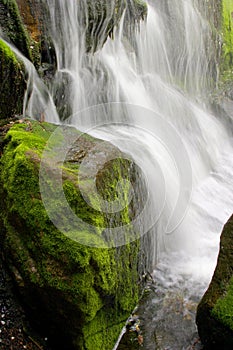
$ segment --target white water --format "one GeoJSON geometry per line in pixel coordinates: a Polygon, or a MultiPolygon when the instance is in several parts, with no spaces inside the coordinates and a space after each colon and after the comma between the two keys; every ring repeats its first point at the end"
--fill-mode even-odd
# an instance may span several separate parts
{"type": "MultiPolygon", "coordinates": [[[[94,54],[85,52],[85,38],[86,28],[83,23],[86,6],[75,0],[47,0],[50,11],[52,26],[51,30],[57,58],[57,71],[47,90],[30,67],[30,94],[25,100],[25,114],[38,118],[43,112],[49,121],[58,122],[59,118],[54,106],[56,103],[59,111],[69,111],[70,116],[67,122],[84,131],[91,129],[93,135],[110,140],[124,151],[128,152],[143,169],[149,184],[151,196],[151,210],[147,217],[158,217],[162,209],[160,218],[151,230],[153,245],[144,247],[149,257],[147,268],[154,269],[155,281],[165,294],[172,291],[184,291],[186,300],[193,295],[199,298],[207,287],[213,273],[217,258],[219,238],[222,227],[233,210],[233,167],[231,134],[218,118],[208,111],[209,76],[208,65],[213,58],[209,24],[200,14],[195,0],[155,0],[149,2],[147,20],[130,31],[131,36],[127,35],[123,15],[120,23],[114,33],[114,40],[108,39],[104,46],[94,54]],[[173,222],[175,228],[171,235],[165,232],[170,217],[175,208],[178,219],[173,222]],[[192,174],[188,165],[184,163],[184,150],[187,151],[192,174]],[[164,179],[166,200],[163,199],[163,181],[164,179]],[[189,197],[192,189],[192,198],[189,204],[189,197]],[[158,173],[163,174],[163,179],[156,175],[158,173]],[[106,104],[100,107],[92,107],[100,104],[106,104]],[[107,124],[97,128],[98,124],[107,124]],[[178,208],[176,205],[180,193],[178,208]]],[[[110,8],[109,17],[114,9],[110,8]]],[[[105,22],[100,31],[106,26],[105,22]]]]}

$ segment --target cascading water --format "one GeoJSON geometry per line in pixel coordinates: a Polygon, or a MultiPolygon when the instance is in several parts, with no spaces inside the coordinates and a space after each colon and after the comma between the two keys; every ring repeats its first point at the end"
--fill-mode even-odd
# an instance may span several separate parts
{"type": "Polygon", "coordinates": [[[156,217],[155,224],[150,230],[150,246],[145,238],[143,250],[147,255],[147,269],[153,271],[154,282],[150,299],[145,306],[144,315],[150,325],[144,329],[148,336],[144,343],[144,349],[186,349],[195,334],[194,313],[189,310],[199,299],[208,285],[216,263],[220,230],[233,210],[232,180],[233,168],[231,135],[219,118],[208,111],[208,96],[210,89],[214,55],[209,24],[202,16],[196,0],[149,0],[147,20],[130,24],[127,9],[122,11],[121,18],[110,39],[106,34],[108,25],[114,11],[115,0],[109,1],[104,19],[91,32],[92,43],[97,42],[96,51],[87,50],[88,2],[73,0],[44,0],[48,6],[51,24],[50,33],[56,53],[57,69],[47,88],[42,83],[30,64],[22,57],[29,72],[28,92],[25,97],[25,114],[38,119],[43,113],[47,119],[57,123],[62,120],[94,135],[109,140],[130,154],[143,170],[149,184],[151,200],[151,209],[147,217],[156,217]],[[189,165],[184,164],[188,178],[182,177],[182,148],[187,152],[189,165]],[[168,234],[167,228],[172,211],[176,214],[174,229],[168,234]],[[186,327],[186,321],[191,317],[191,327],[186,327]],[[166,184],[165,192],[159,187],[166,184]],[[176,310],[177,302],[181,311],[176,310]],[[163,182],[157,174],[162,174],[163,182]]]}

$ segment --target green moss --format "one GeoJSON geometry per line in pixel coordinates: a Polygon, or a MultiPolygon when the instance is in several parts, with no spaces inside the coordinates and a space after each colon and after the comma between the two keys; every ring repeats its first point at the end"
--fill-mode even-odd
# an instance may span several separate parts
{"type": "Polygon", "coordinates": [[[9,47],[4,41],[0,40],[0,46],[1,54],[5,56],[5,57],[13,62],[14,62],[17,66],[18,62],[15,55],[11,49],[9,47]]]}
{"type": "Polygon", "coordinates": [[[6,43],[0,39],[0,82],[1,80],[0,98],[1,102],[0,107],[0,119],[4,119],[13,117],[16,114],[22,113],[23,107],[23,103],[24,93],[26,86],[24,79],[24,67],[22,63],[17,59],[15,55],[6,43]]]}
{"type": "MultiPolygon", "coordinates": [[[[69,204],[78,217],[84,221],[92,225],[97,228],[101,228],[105,227],[105,223],[104,216],[100,215],[100,211],[95,210],[91,207],[83,200],[82,195],[79,191],[74,183],[69,180],[65,180],[63,184],[65,195],[69,204]]],[[[93,196],[90,193],[90,202],[92,203],[94,200],[93,196]]],[[[97,232],[101,233],[101,230],[96,230],[95,233],[97,232]]]]}
{"type": "Polygon", "coordinates": [[[14,45],[29,59],[31,59],[31,55],[28,35],[22,22],[17,4],[15,0],[2,0],[0,6],[0,22],[3,32],[14,45]]]}
{"type": "Polygon", "coordinates": [[[233,0],[223,0],[222,3],[222,26],[223,44],[222,48],[223,58],[222,69],[225,71],[232,69],[233,63],[233,0]]]}
{"type": "Polygon", "coordinates": [[[116,343],[119,334],[121,330],[125,324],[125,319],[129,316],[126,314],[121,316],[121,320],[119,320],[119,314],[116,312],[112,312],[111,308],[103,310],[101,310],[98,312],[94,320],[87,324],[84,328],[84,342],[87,349],[93,349],[93,344],[100,349],[112,349],[113,345],[112,344],[116,343]],[[105,326],[107,323],[107,327],[105,326]]]}
{"type": "Polygon", "coordinates": [[[225,295],[217,300],[217,302],[214,306],[213,310],[212,311],[213,316],[215,317],[226,326],[230,328],[233,332],[233,277],[232,277],[227,288],[225,295]]]}
{"type": "Polygon", "coordinates": [[[233,254],[232,250],[233,230],[233,218],[231,218],[225,226],[221,238],[221,242],[219,255],[216,269],[213,280],[212,297],[212,304],[211,315],[222,325],[227,329],[233,333],[233,254]]]}
{"type": "MultiPolygon", "coordinates": [[[[16,268],[17,274],[22,277],[17,281],[20,292],[31,313],[33,318],[46,328],[46,333],[52,338],[57,338],[57,334],[63,336],[68,345],[69,349],[93,349],[93,341],[96,349],[109,349],[113,346],[121,326],[138,301],[139,289],[137,271],[137,256],[139,248],[138,241],[116,249],[99,249],[79,244],[82,235],[86,240],[101,242],[104,228],[109,219],[106,214],[89,207],[82,197],[77,186],[77,179],[73,175],[74,168],[78,169],[73,164],[71,173],[67,164],[63,165],[63,188],[68,202],[75,213],[83,220],[93,225],[93,229],[88,232],[85,225],[80,224],[79,232],[70,231],[68,236],[64,235],[52,224],[42,203],[38,179],[41,156],[50,135],[56,129],[55,125],[33,121],[27,121],[12,126],[5,139],[6,144],[0,165],[0,193],[3,200],[0,215],[5,234],[2,238],[5,256],[13,275],[16,268]]],[[[116,197],[116,187],[120,177],[129,175],[128,171],[129,161],[125,162],[121,159],[116,159],[113,164],[109,163],[105,170],[100,174],[97,182],[101,193],[111,200],[116,197]]],[[[127,206],[117,217],[124,224],[130,222],[129,209],[127,206]]],[[[55,211],[58,204],[57,199],[53,197],[54,189],[52,183],[49,191],[55,211]]],[[[89,137],[84,140],[94,144],[96,140],[89,137]]],[[[63,135],[58,135],[57,140],[59,145],[63,135]]],[[[125,200],[127,204],[127,186],[125,192],[125,200]]]]}
{"type": "Polygon", "coordinates": [[[220,251],[216,268],[211,282],[204,296],[198,306],[197,313],[197,322],[199,334],[204,345],[206,345],[208,349],[233,349],[233,310],[232,306],[233,298],[233,253],[232,249],[233,231],[233,218],[232,216],[224,227],[221,237],[220,251]]]}
{"type": "Polygon", "coordinates": [[[226,93],[232,89],[233,71],[233,13],[233,0],[222,0],[222,15],[221,28],[222,46],[220,64],[220,85],[219,83],[220,90],[226,93]]]}

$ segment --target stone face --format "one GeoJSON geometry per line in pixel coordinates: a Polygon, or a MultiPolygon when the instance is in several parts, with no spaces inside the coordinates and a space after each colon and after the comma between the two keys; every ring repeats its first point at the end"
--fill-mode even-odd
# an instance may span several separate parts
{"type": "MultiPolygon", "coordinates": [[[[60,232],[50,220],[42,202],[39,184],[39,170],[42,151],[48,139],[57,126],[27,120],[13,125],[8,132],[1,147],[2,155],[0,166],[0,194],[1,198],[0,213],[0,231],[3,253],[28,314],[36,328],[45,331],[53,345],[69,349],[94,349],[104,349],[108,350],[112,348],[124,323],[137,302],[139,294],[138,274],[137,270],[139,246],[139,240],[121,247],[108,249],[91,247],[80,244],[77,237],[85,237],[85,241],[100,242],[104,240],[104,228],[113,218],[89,206],[82,197],[77,185],[77,175],[81,161],[92,147],[98,145],[102,141],[83,135],[70,151],[62,167],[63,189],[68,202],[73,211],[84,221],[93,225],[93,230],[85,230],[85,224],[80,226],[80,230],[66,235],[60,232]]],[[[138,174],[131,163],[116,149],[118,157],[107,164],[98,174],[97,187],[107,200],[112,200],[117,195],[117,183],[122,176],[133,182],[138,174]]],[[[129,204],[115,217],[115,225],[130,223],[134,211],[133,205],[129,204]]],[[[52,199],[55,211],[59,203],[53,195],[54,187],[52,182],[49,195],[52,199]]],[[[47,171],[53,172],[56,178],[56,166],[48,165],[47,171]]],[[[124,197],[128,196],[126,187],[124,197]]]]}
{"type": "Polygon", "coordinates": [[[37,0],[16,0],[22,20],[26,27],[33,41],[39,42],[41,39],[42,29],[42,25],[41,21],[42,17],[42,12],[43,6],[41,2],[37,0]]]}
{"type": "Polygon", "coordinates": [[[35,64],[36,68],[39,68],[41,64],[51,64],[51,65],[55,63],[55,54],[53,45],[49,37],[48,32],[49,19],[48,12],[45,1],[37,0],[16,0],[18,5],[20,15],[23,23],[27,31],[30,38],[31,55],[33,63],[35,64]]]}
{"type": "Polygon", "coordinates": [[[199,334],[203,343],[207,349],[224,349],[229,350],[233,348],[233,252],[232,248],[233,236],[233,215],[224,227],[221,238],[220,250],[216,269],[209,287],[199,305],[197,311],[197,322],[199,334]]]}

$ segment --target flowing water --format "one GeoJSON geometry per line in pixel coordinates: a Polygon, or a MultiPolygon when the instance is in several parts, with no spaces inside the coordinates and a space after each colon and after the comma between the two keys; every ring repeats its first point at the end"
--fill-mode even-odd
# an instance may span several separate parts
{"type": "Polygon", "coordinates": [[[155,281],[149,285],[151,292],[142,309],[145,334],[144,349],[186,349],[196,334],[195,321],[195,306],[207,287],[215,268],[221,229],[233,210],[233,168],[231,126],[209,110],[208,101],[214,78],[214,48],[209,24],[202,14],[197,0],[149,0],[147,19],[138,23],[130,23],[127,10],[123,10],[121,18],[112,35],[106,41],[106,29],[114,10],[114,0],[110,1],[106,11],[106,18],[99,23],[98,32],[94,27],[91,34],[99,44],[95,52],[86,50],[86,39],[88,24],[88,8],[86,2],[74,0],[44,0],[48,6],[51,25],[50,32],[56,53],[57,67],[55,75],[47,85],[43,84],[33,67],[24,59],[29,71],[28,91],[25,97],[25,114],[38,119],[43,113],[48,121],[57,123],[62,120],[94,135],[111,141],[124,151],[129,153],[143,170],[149,186],[151,207],[144,219],[150,223],[141,224],[142,234],[149,230],[149,239],[144,238],[143,252],[147,256],[145,270],[150,270],[155,281]]]}

